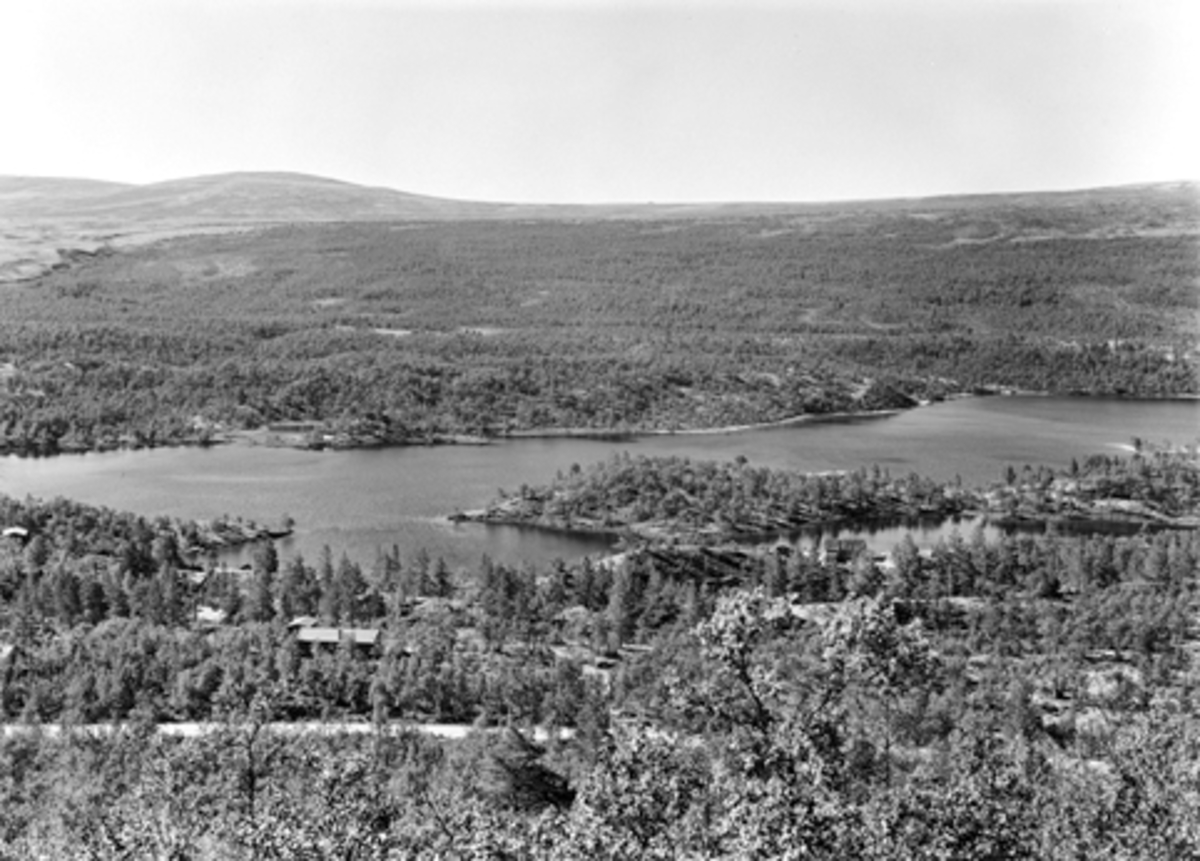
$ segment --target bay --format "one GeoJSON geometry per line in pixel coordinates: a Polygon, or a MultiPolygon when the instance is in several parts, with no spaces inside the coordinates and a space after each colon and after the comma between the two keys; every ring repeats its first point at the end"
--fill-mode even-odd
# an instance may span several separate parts
{"type": "MultiPolygon", "coordinates": [[[[296,520],[295,534],[278,542],[281,555],[314,561],[327,544],[336,558],[344,553],[364,565],[371,565],[379,549],[397,545],[407,558],[421,549],[457,568],[474,568],[484,554],[508,564],[536,563],[606,551],[611,541],[600,536],[559,534],[522,528],[452,523],[445,516],[458,510],[481,507],[501,490],[542,483],[575,464],[583,466],[618,453],[723,460],[744,456],[754,465],[809,471],[848,470],[875,464],[900,477],[914,471],[943,481],[960,477],[966,485],[984,485],[1000,479],[1006,465],[1065,467],[1092,454],[1121,452],[1136,437],[1151,443],[1194,443],[1200,434],[1200,402],[1024,396],[955,399],[886,417],[864,417],[732,433],[654,435],[616,440],[565,438],[512,440],[485,446],[412,447],[315,452],[239,445],[108,452],[40,458],[0,457],[0,491],[11,496],[64,497],[145,515],[205,519],[228,514],[276,527],[286,514],[296,520]]],[[[919,545],[928,546],[958,528],[966,537],[973,523],[918,527],[911,532],[919,545]]],[[[888,549],[904,536],[906,529],[883,529],[864,534],[875,549],[888,549]]]]}

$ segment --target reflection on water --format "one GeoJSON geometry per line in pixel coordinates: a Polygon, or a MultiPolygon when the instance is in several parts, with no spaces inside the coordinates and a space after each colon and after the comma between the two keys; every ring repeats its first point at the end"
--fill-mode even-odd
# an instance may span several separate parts
{"type": "MultiPolygon", "coordinates": [[[[419,547],[457,567],[475,568],[483,555],[514,565],[526,559],[537,564],[607,550],[610,538],[447,521],[446,514],[483,505],[500,490],[544,482],[575,464],[585,465],[621,453],[727,460],[744,454],[753,465],[812,471],[853,469],[877,463],[896,476],[916,472],[946,481],[958,476],[969,486],[997,481],[1008,463],[1063,467],[1097,453],[1116,453],[1135,436],[1150,441],[1194,441],[1200,432],[1200,403],[1079,398],[995,397],[950,401],[883,419],[820,423],[734,434],[658,436],[629,439],[527,439],[486,446],[416,447],[338,452],[314,452],[234,446],[75,455],[38,459],[0,458],[0,491],[15,496],[64,497],[144,514],[203,519],[230,513],[274,527],[288,514],[296,521],[296,533],[279,544],[284,559],[299,554],[314,562],[324,545],[369,566],[380,548],[400,547],[402,556],[413,556],[419,547]]],[[[889,550],[909,532],[922,547],[958,531],[968,539],[975,523],[956,524],[879,528],[865,535],[874,549],[889,550]]]]}
{"type": "Polygon", "coordinates": [[[760,546],[783,541],[810,550],[828,539],[857,538],[864,540],[871,552],[888,553],[910,535],[918,547],[928,549],[958,537],[969,543],[979,532],[988,543],[1006,536],[1040,536],[1051,530],[1063,536],[1101,534],[1121,536],[1134,534],[1154,527],[1132,522],[1083,520],[1058,522],[1052,525],[1041,522],[1010,523],[998,524],[980,516],[945,519],[921,519],[898,522],[857,525],[853,528],[836,525],[811,526],[749,543],[760,546]]]}

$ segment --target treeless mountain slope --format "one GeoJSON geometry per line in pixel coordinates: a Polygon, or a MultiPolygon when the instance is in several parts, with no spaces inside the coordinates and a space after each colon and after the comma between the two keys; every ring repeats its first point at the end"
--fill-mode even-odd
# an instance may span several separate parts
{"type": "Polygon", "coordinates": [[[980,243],[1014,239],[1105,238],[1122,235],[1196,235],[1200,230],[1200,187],[1194,181],[1085,190],[821,203],[715,203],[556,205],[473,202],[425,196],[298,173],[244,171],[137,185],[70,178],[0,177],[0,282],[36,278],[70,257],[69,252],[136,245],[171,237],[288,223],[412,221],[553,220],[568,222],[613,220],[682,221],[793,217],[841,224],[850,233],[862,230],[860,216],[902,213],[938,228],[954,223],[953,243],[980,243]]]}
{"type": "Polygon", "coordinates": [[[713,217],[907,210],[928,212],[975,209],[1092,206],[1105,201],[1125,204],[1148,196],[1175,197],[1194,206],[1200,198],[1200,186],[1193,182],[1162,183],[1060,192],[1036,192],[820,203],[753,202],[713,203],[514,204],[466,201],[413,194],[383,187],[370,187],[318,176],[286,172],[241,172],[177,179],[142,186],[83,179],[0,176],[0,219],[102,220],[129,226],[149,222],[261,223],[311,221],[524,219],[531,218],[579,219],[604,218],[681,219],[713,217]]]}
{"type": "Polygon", "coordinates": [[[126,185],[74,180],[0,178],[0,217],[19,218],[112,220],[127,224],[179,220],[252,222],[467,218],[484,217],[494,206],[419,196],[382,188],[371,188],[325,178],[291,173],[233,173],[165,181],[146,185],[126,185]]]}
{"type": "Polygon", "coordinates": [[[79,178],[0,177],[0,283],[36,278],[65,261],[72,251],[92,252],[105,246],[126,247],[183,235],[219,232],[283,223],[470,220],[507,217],[505,205],[440,199],[295,173],[230,173],[139,185],[101,182],[79,178]]]}
{"type": "Polygon", "coordinates": [[[841,204],[751,203],[611,204],[520,204],[465,201],[414,194],[381,187],[369,187],[318,176],[285,172],[241,172],[178,179],[143,185],[135,185],[75,179],[0,176],[0,219],[29,220],[70,224],[103,222],[120,228],[188,222],[212,224],[400,220],[562,219],[567,220],[624,218],[669,219],[807,211],[841,204]]]}
{"type": "Polygon", "coordinates": [[[7,214],[11,211],[15,213],[27,207],[74,206],[76,202],[112,194],[131,187],[125,184],[87,179],[32,177],[0,176],[0,212],[7,214]]]}

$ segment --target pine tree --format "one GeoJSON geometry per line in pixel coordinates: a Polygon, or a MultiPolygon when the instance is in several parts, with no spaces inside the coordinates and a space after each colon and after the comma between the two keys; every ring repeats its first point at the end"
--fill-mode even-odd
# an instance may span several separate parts
{"type": "Polygon", "coordinates": [[[60,566],[54,576],[54,593],[55,613],[64,625],[71,626],[82,611],[82,598],[79,578],[70,570],[60,566]]]}
{"type": "Polygon", "coordinates": [[[112,617],[129,617],[131,610],[129,596],[124,587],[123,579],[119,576],[109,571],[104,577],[103,587],[108,615],[112,617]]]}
{"type": "Polygon", "coordinates": [[[304,564],[303,558],[297,554],[285,567],[279,580],[277,602],[284,620],[290,620],[299,616],[315,615],[318,611],[318,599],[320,591],[315,572],[304,564]]]}
{"type": "Polygon", "coordinates": [[[347,555],[343,554],[338,565],[332,590],[333,594],[332,610],[334,619],[337,624],[352,624],[362,618],[363,612],[360,599],[364,596],[367,590],[367,584],[359,566],[351,561],[347,555]]]}
{"type": "Polygon", "coordinates": [[[334,585],[335,575],[330,545],[323,545],[318,571],[318,586],[319,590],[318,605],[318,614],[323,624],[332,625],[337,623],[338,611],[334,585]]]}
{"type": "Polygon", "coordinates": [[[81,589],[81,608],[85,622],[90,625],[99,624],[108,615],[108,602],[103,585],[96,576],[91,576],[83,582],[81,589]]]}
{"type": "Polygon", "coordinates": [[[638,598],[633,577],[627,564],[622,564],[617,567],[610,590],[607,615],[612,628],[612,633],[618,645],[630,641],[636,629],[637,620],[636,613],[638,598]]]}
{"type": "Polygon", "coordinates": [[[184,585],[177,570],[173,564],[165,561],[160,568],[156,576],[159,583],[159,590],[161,594],[161,610],[163,623],[172,626],[181,624],[188,614],[186,604],[186,593],[184,585]]]}
{"type": "Polygon", "coordinates": [[[434,565],[434,569],[432,577],[433,585],[433,594],[439,597],[448,598],[452,596],[454,592],[454,585],[451,573],[444,559],[439,555],[434,565]]]}
{"type": "Polygon", "coordinates": [[[415,582],[416,594],[424,596],[433,594],[433,584],[431,576],[431,560],[427,551],[422,547],[418,551],[409,568],[412,578],[415,582]]]}
{"type": "Polygon", "coordinates": [[[274,573],[268,569],[256,567],[252,573],[249,592],[245,605],[242,609],[242,616],[244,620],[257,622],[270,622],[276,615],[274,601],[275,592],[274,581],[274,573]]]}

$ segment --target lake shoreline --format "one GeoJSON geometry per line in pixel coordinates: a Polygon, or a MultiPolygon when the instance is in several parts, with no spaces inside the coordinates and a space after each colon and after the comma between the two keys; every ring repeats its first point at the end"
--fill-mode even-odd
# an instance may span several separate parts
{"type": "MultiPolygon", "coordinates": [[[[440,433],[418,438],[395,440],[370,437],[312,440],[309,434],[260,428],[231,431],[218,430],[207,436],[150,443],[102,443],[91,446],[69,445],[50,451],[17,449],[0,445],[0,456],[40,458],[126,451],[141,451],[178,448],[202,448],[237,445],[243,446],[331,452],[371,449],[397,449],[413,447],[458,446],[489,446],[509,441],[543,439],[570,439],[618,441],[669,436],[721,436],[811,424],[846,422],[887,418],[904,413],[906,409],[890,409],[799,414],[772,421],[712,427],[682,428],[610,429],[580,427],[532,428],[485,435],[440,433]]],[[[915,409],[926,404],[920,403],[908,409],[915,409]]]]}
{"type": "Polygon", "coordinates": [[[1067,534],[1132,534],[1138,532],[1184,531],[1200,529],[1200,517],[1158,518],[1095,512],[1067,515],[1011,516],[987,509],[966,509],[956,512],[941,514],[925,513],[861,518],[834,516],[757,530],[725,531],[701,528],[676,531],[662,524],[625,524],[607,526],[575,521],[569,523],[523,520],[517,517],[491,516],[483,510],[457,512],[447,516],[448,522],[523,529],[558,536],[585,535],[612,539],[614,545],[678,543],[709,547],[730,546],[747,549],[811,532],[856,534],[898,529],[941,529],[949,525],[973,523],[1007,532],[1040,532],[1060,531],[1067,534]]]}
{"type": "MultiPolygon", "coordinates": [[[[317,559],[328,544],[335,560],[343,554],[370,567],[380,547],[422,548],[457,569],[475,570],[482,555],[513,565],[526,561],[543,564],[607,551],[619,529],[589,534],[449,522],[449,513],[484,508],[505,487],[512,495],[522,484],[537,485],[575,466],[593,464],[619,454],[723,462],[745,456],[753,467],[828,474],[849,472],[875,463],[898,478],[914,473],[951,484],[961,475],[962,487],[986,487],[1003,476],[1005,465],[1042,464],[1061,471],[1094,455],[1121,456],[1114,446],[1132,439],[1192,441],[1200,419],[1195,402],[1098,402],[1068,398],[970,397],[940,402],[883,421],[813,424],[738,435],[655,435],[636,442],[579,440],[507,440],[492,446],[414,446],[380,450],[310,453],[288,449],[236,445],[116,452],[69,458],[0,458],[0,486],[10,497],[59,498],[145,515],[203,521],[234,514],[274,529],[289,515],[301,528],[279,543],[281,558],[317,559]]],[[[250,552],[219,551],[223,561],[235,566],[251,562],[250,552]]],[[[888,530],[877,546],[886,550],[896,539],[888,530]]]]}
{"type": "Polygon", "coordinates": [[[0,456],[39,458],[123,451],[139,451],[178,448],[202,448],[237,445],[333,452],[369,449],[394,449],[451,446],[490,446],[510,441],[548,439],[623,441],[669,437],[716,436],[741,434],[826,423],[849,423],[889,418],[938,403],[980,398],[1030,397],[1049,398],[1055,397],[1157,403],[1171,402],[1192,403],[1200,401],[1200,392],[1156,396],[1082,392],[1059,393],[1046,390],[1029,390],[998,386],[983,386],[970,391],[953,392],[934,399],[918,401],[907,407],[875,410],[841,410],[824,413],[802,413],[768,421],[693,428],[613,428],[569,427],[529,428],[481,434],[457,433],[436,433],[403,439],[388,439],[368,433],[338,432],[324,428],[319,423],[298,420],[294,424],[312,426],[306,431],[275,430],[270,425],[251,429],[227,430],[219,427],[207,428],[192,435],[163,441],[104,440],[90,445],[69,443],[48,451],[39,448],[17,447],[0,442],[0,456]]]}
{"type": "Polygon", "coordinates": [[[551,428],[510,431],[493,438],[499,441],[514,439],[551,439],[558,438],[616,440],[669,436],[729,435],[825,422],[835,423],[891,417],[903,413],[902,409],[885,410],[841,411],[826,413],[803,413],[772,421],[702,428],[666,428],[605,431],[587,428],[551,428]]]}

